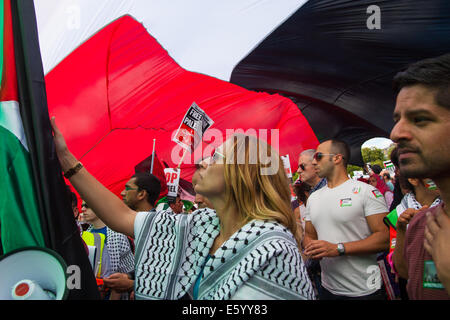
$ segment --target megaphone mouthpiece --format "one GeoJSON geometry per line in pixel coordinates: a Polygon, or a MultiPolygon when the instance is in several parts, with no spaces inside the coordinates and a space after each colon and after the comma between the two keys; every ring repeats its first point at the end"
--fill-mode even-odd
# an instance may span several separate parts
{"type": "Polygon", "coordinates": [[[29,280],[21,280],[17,284],[13,286],[12,290],[11,295],[14,300],[54,300],[54,298],[40,286],[37,282],[29,280]]]}
{"type": "Polygon", "coordinates": [[[8,277],[0,276],[0,300],[61,300],[66,298],[68,294],[66,270],[67,266],[62,258],[54,251],[47,248],[35,247],[26,247],[9,252],[0,257],[0,274],[8,277]]]}

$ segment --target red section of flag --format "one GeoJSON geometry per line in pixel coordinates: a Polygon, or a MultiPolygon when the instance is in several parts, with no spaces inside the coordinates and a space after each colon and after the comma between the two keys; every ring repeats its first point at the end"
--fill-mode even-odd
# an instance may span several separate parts
{"type": "Polygon", "coordinates": [[[11,8],[10,1],[4,1],[4,24],[3,65],[3,71],[1,83],[0,97],[0,101],[18,101],[17,79],[15,62],[14,53],[14,44],[12,27],[12,23],[11,8]]]}

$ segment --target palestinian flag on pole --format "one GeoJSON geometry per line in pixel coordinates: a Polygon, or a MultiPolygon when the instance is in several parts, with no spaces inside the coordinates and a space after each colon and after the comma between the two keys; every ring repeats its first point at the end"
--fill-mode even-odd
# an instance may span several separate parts
{"type": "Polygon", "coordinates": [[[48,112],[45,84],[40,52],[33,0],[0,0],[0,73],[2,77],[0,90],[0,255],[20,248],[32,246],[45,247],[56,251],[65,261],[68,266],[78,266],[80,271],[79,285],[69,291],[69,299],[98,299],[99,295],[93,273],[73,216],[71,202],[55,152],[48,112]]]}

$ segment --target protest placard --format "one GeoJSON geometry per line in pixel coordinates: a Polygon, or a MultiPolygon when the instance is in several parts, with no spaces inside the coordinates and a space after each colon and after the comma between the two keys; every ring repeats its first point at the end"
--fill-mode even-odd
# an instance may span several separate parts
{"type": "Polygon", "coordinates": [[[180,169],[166,168],[165,167],[164,172],[166,179],[168,190],[167,198],[169,203],[174,203],[178,193],[180,174],[181,173],[180,169]]]}
{"type": "Polygon", "coordinates": [[[194,101],[186,113],[175,135],[172,140],[178,144],[183,148],[188,151],[193,152],[200,142],[205,132],[214,122],[194,101]]]}
{"type": "Polygon", "coordinates": [[[286,174],[289,179],[292,179],[292,172],[290,162],[289,154],[288,154],[284,156],[281,156],[286,174]]]}
{"type": "Polygon", "coordinates": [[[363,177],[364,173],[363,171],[353,171],[353,178],[354,180],[358,180],[359,178],[363,177]]]}

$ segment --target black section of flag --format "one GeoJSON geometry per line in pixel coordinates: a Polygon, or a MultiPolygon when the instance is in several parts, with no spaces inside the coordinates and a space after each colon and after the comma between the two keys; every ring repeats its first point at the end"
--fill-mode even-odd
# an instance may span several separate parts
{"type": "Polygon", "coordinates": [[[395,94],[392,89],[392,80],[394,75],[409,64],[422,59],[441,55],[450,52],[450,29],[447,24],[450,19],[450,0],[430,0],[425,3],[420,0],[399,0],[395,1],[377,0],[310,0],[268,36],[236,66],[232,73],[230,82],[251,90],[278,93],[293,100],[308,121],[320,142],[332,138],[344,139],[351,147],[351,164],[362,165],[361,145],[367,140],[374,137],[388,137],[393,126],[392,116],[395,103],[395,94]]]}

